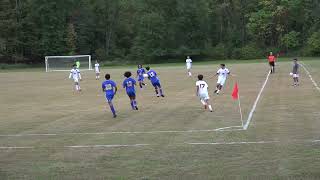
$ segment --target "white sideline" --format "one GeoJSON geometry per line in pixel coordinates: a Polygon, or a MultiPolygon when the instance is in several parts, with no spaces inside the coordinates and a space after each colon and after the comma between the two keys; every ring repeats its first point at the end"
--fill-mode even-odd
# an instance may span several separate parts
{"type": "Polygon", "coordinates": [[[280,143],[280,141],[260,141],[254,142],[250,141],[252,142],[221,142],[205,143],[187,143],[185,144],[194,145],[234,145],[249,144],[267,144],[280,143]]]}
{"type": "Polygon", "coordinates": [[[66,148],[109,148],[124,147],[134,147],[149,146],[149,144],[137,144],[127,145],[116,144],[112,145],[86,145],[70,146],[63,146],[66,148]]]}
{"type": "Polygon", "coordinates": [[[316,89],[320,92],[320,88],[316,82],[314,80],[311,74],[305,66],[305,65],[302,61],[300,64],[306,72],[312,82],[316,89]]]}
{"type": "Polygon", "coordinates": [[[271,73],[271,72],[270,70],[263,85],[256,99],[252,108],[250,112],[247,120],[244,126],[243,127],[244,130],[247,130],[249,126],[251,121],[257,105],[259,100],[260,100],[261,95],[268,81],[269,77],[271,73]]]}
{"type": "Polygon", "coordinates": [[[26,147],[20,146],[22,147],[16,146],[10,146],[12,147],[8,146],[9,147],[4,146],[0,146],[0,149],[31,149],[35,147],[28,146],[30,147],[26,147]]]}
{"type": "MultiPolygon", "coordinates": [[[[240,126],[233,126],[229,127],[226,127],[214,129],[200,130],[177,130],[157,131],[126,131],[102,132],[88,132],[80,133],[82,132],[76,133],[46,133],[40,134],[42,133],[36,134],[37,133],[29,134],[0,134],[0,137],[18,137],[37,136],[56,136],[75,135],[98,135],[117,134],[151,134],[170,133],[190,133],[209,132],[218,132],[229,131],[228,129],[236,127],[242,127],[240,126]]],[[[240,129],[234,129],[231,131],[239,131],[244,130],[239,128],[240,129]]]]}
{"type": "MultiPolygon", "coordinates": [[[[7,146],[9,147],[4,146],[0,146],[0,150],[8,150],[27,149],[38,149],[59,148],[66,148],[70,149],[83,148],[122,148],[120,147],[127,148],[141,147],[152,146],[156,146],[161,144],[110,144],[108,145],[81,145],[61,146],[49,146],[45,147],[25,146],[7,146]]],[[[194,142],[192,143],[188,142],[182,143],[168,144],[172,146],[175,145],[190,145],[194,146],[211,145],[240,145],[261,144],[282,144],[280,143],[286,144],[291,142],[292,143],[320,143],[320,140],[293,140],[291,141],[282,141],[284,142],[278,141],[243,141],[235,142],[237,141],[231,142],[214,142],[210,143],[206,142],[194,142]]]]}

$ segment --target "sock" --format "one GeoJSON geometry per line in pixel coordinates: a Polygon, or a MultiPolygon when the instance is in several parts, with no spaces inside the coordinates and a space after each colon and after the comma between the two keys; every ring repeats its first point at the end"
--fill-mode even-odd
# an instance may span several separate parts
{"type": "Polygon", "coordinates": [[[99,80],[100,77],[101,76],[97,76],[99,80]]]}
{"type": "Polygon", "coordinates": [[[192,73],[190,72],[188,72],[189,76],[192,76],[192,73]]]}
{"type": "Polygon", "coordinates": [[[78,85],[75,86],[77,91],[78,90],[80,89],[80,86],[78,85]]]}
{"type": "Polygon", "coordinates": [[[159,93],[158,95],[158,89],[155,89],[156,94],[158,97],[159,93]]]}
{"type": "Polygon", "coordinates": [[[204,100],[201,100],[201,102],[204,106],[206,104],[204,100]]]}
{"type": "Polygon", "coordinates": [[[116,113],[113,105],[110,105],[110,108],[114,116],[115,114],[116,116],[116,113]]]}
{"type": "Polygon", "coordinates": [[[210,111],[212,111],[212,106],[211,105],[207,106],[209,107],[210,111]]]}
{"type": "Polygon", "coordinates": [[[216,93],[218,94],[220,92],[219,88],[216,93]]]}
{"type": "Polygon", "coordinates": [[[142,83],[139,83],[140,88],[142,89],[143,87],[142,88],[142,83]]]}
{"type": "Polygon", "coordinates": [[[132,109],[134,109],[134,104],[132,100],[131,103],[130,102],[132,109]]]}
{"type": "Polygon", "coordinates": [[[160,87],[159,91],[160,89],[160,94],[163,95],[162,89],[160,87]]]}

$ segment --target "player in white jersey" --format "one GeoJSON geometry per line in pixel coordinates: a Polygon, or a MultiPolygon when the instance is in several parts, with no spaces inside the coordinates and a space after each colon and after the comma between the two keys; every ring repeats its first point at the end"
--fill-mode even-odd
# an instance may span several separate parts
{"type": "Polygon", "coordinates": [[[186,62],[186,66],[188,74],[191,78],[192,75],[191,71],[192,65],[192,58],[191,60],[190,56],[187,56],[186,62]]]}
{"type": "Polygon", "coordinates": [[[96,80],[99,80],[100,76],[100,66],[98,62],[99,61],[96,61],[95,66],[96,80]]]}
{"type": "Polygon", "coordinates": [[[214,112],[213,111],[211,104],[209,102],[210,96],[209,98],[208,89],[208,84],[204,81],[203,80],[203,75],[199,74],[201,75],[198,75],[198,81],[196,83],[196,94],[200,99],[201,103],[203,104],[205,109],[209,108],[210,112],[214,112]]]}
{"type": "Polygon", "coordinates": [[[72,78],[74,80],[75,90],[79,92],[80,90],[81,92],[80,84],[79,86],[79,81],[81,81],[81,77],[80,70],[76,68],[78,67],[75,65],[73,65],[73,69],[72,67],[69,77],[70,80],[72,78]]]}
{"type": "Polygon", "coordinates": [[[219,94],[219,93],[224,85],[226,81],[228,76],[230,75],[230,71],[225,67],[225,64],[222,64],[220,65],[221,67],[217,72],[215,76],[218,76],[218,79],[216,89],[214,92],[214,93],[219,94]]]}

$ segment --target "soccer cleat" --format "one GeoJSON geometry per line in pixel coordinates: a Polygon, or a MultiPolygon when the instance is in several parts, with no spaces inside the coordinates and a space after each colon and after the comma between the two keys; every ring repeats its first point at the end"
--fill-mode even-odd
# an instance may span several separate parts
{"type": "Polygon", "coordinates": [[[216,90],[215,89],[214,94],[217,93],[218,90],[216,90]]]}
{"type": "Polygon", "coordinates": [[[165,97],[162,93],[161,97],[165,97]]]}
{"type": "Polygon", "coordinates": [[[116,118],[117,116],[118,115],[113,115],[113,118],[116,118]]]}
{"type": "Polygon", "coordinates": [[[136,105],[135,110],[138,110],[138,107],[136,105]]]}
{"type": "Polygon", "coordinates": [[[157,97],[159,97],[161,96],[157,94],[157,97]]]}

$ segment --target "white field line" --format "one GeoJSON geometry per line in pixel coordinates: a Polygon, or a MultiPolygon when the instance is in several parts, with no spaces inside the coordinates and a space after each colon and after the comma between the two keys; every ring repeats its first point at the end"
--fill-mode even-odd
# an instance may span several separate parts
{"type": "Polygon", "coordinates": [[[260,99],[262,93],[268,81],[269,77],[271,73],[271,72],[270,70],[262,87],[263,88],[261,88],[259,93],[250,112],[247,120],[244,126],[243,127],[244,130],[247,130],[249,126],[251,121],[257,105],[260,99]]]}
{"type": "MultiPolygon", "coordinates": [[[[60,146],[49,146],[45,147],[41,146],[42,147],[30,146],[0,146],[0,150],[8,150],[29,149],[41,149],[60,148],[74,149],[85,148],[102,148],[100,149],[107,148],[129,148],[140,147],[153,146],[157,146],[161,144],[107,144],[105,145],[80,145],[60,146]]],[[[168,144],[171,146],[180,145],[178,146],[185,145],[199,146],[208,145],[241,145],[262,144],[283,144],[287,145],[289,143],[320,143],[320,140],[294,140],[290,141],[243,141],[235,142],[237,141],[231,142],[210,142],[212,143],[204,142],[194,142],[192,143],[188,142],[182,143],[168,144]]]]}
{"type": "Polygon", "coordinates": [[[226,127],[214,129],[200,130],[177,130],[157,131],[124,131],[104,132],[86,132],[80,133],[82,132],[76,133],[49,133],[51,134],[42,133],[36,134],[38,133],[28,134],[0,134],[0,137],[18,137],[37,136],[57,136],[76,135],[98,135],[117,134],[152,134],[171,133],[190,133],[209,132],[216,132],[231,131],[229,130],[225,130],[231,128],[238,127],[240,128],[238,129],[233,129],[233,131],[240,131],[244,129],[240,129],[241,126],[233,126],[229,127],[226,127]]]}
{"type": "Polygon", "coordinates": [[[68,146],[63,146],[66,148],[110,148],[125,147],[137,147],[148,146],[151,144],[137,144],[127,145],[116,144],[112,145],[84,145],[68,146]]]}
{"type": "Polygon", "coordinates": [[[320,92],[320,88],[316,82],[314,80],[311,74],[305,66],[305,65],[302,61],[300,64],[306,72],[312,82],[316,89],[320,92]]]}
{"type": "Polygon", "coordinates": [[[220,142],[204,143],[187,143],[185,144],[194,145],[235,145],[250,144],[271,144],[280,143],[280,141],[259,141],[255,142],[251,141],[247,142],[243,141],[244,142],[220,142]]]}
{"type": "Polygon", "coordinates": [[[28,146],[23,147],[25,146],[18,147],[20,146],[7,146],[9,147],[4,146],[0,146],[0,150],[3,149],[33,149],[34,147],[29,146],[27,147],[28,146]]]}

